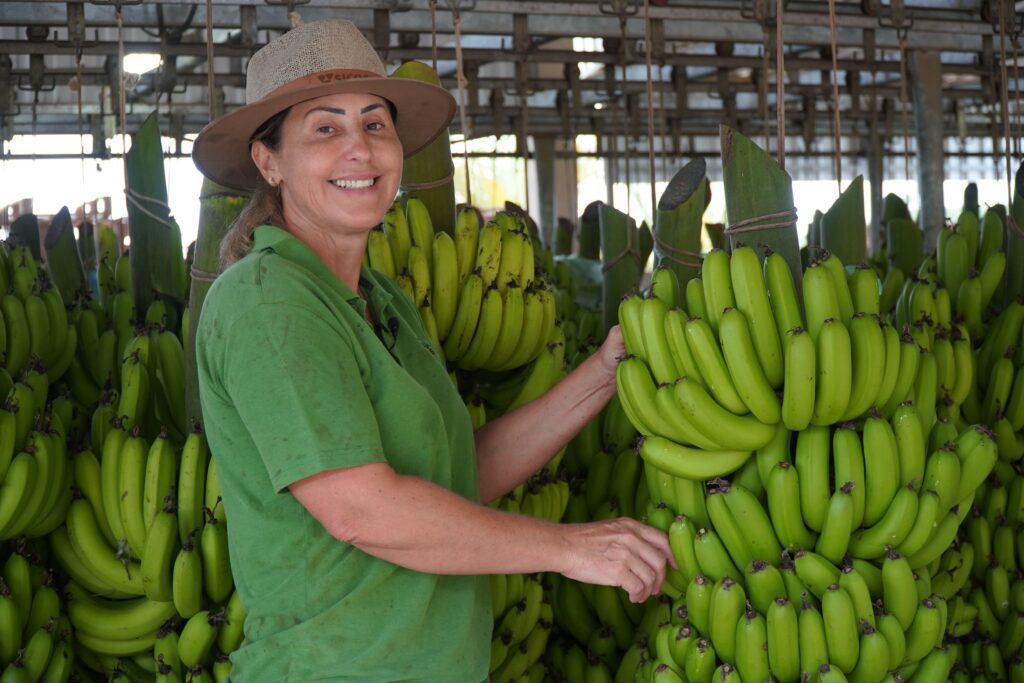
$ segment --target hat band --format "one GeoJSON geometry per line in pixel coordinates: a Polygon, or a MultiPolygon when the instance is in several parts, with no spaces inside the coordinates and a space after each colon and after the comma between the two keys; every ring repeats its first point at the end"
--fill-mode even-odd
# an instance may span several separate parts
{"type": "Polygon", "coordinates": [[[350,69],[331,69],[317,72],[291,80],[266,94],[259,100],[275,97],[293,92],[329,84],[333,82],[367,78],[385,78],[382,75],[371,71],[350,69]]]}

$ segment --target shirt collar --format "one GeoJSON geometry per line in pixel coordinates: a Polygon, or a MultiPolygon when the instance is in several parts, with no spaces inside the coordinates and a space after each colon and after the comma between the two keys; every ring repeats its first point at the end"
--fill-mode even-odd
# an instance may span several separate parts
{"type": "MultiPolygon", "coordinates": [[[[367,302],[336,276],[306,244],[287,231],[273,225],[263,225],[256,228],[253,237],[253,251],[269,250],[290,261],[307,269],[333,289],[360,315],[364,315],[367,302]]],[[[360,287],[368,299],[372,301],[374,310],[383,310],[383,306],[390,302],[391,297],[378,283],[367,267],[362,266],[360,273],[360,287]]]]}

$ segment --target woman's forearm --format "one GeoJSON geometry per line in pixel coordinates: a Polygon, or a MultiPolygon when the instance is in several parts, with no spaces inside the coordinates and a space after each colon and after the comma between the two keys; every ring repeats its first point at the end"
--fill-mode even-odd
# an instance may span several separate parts
{"type": "Polygon", "coordinates": [[[475,437],[481,500],[487,502],[508,492],[542,467],[591,420],[598,415],[615,391],[614,371],[608,369],[600,356],[594,354],[565,379],[539,398],[481,427],[475,437]]]}
{"type": "Polygon", "coordinates": [[[472,502],[440,486],[418,477],[400,475],[383,466],[368,466],[318,482],[314,500],[304,500],[303,491],[293,485],[293,493],[313,512],[333,536],[370,554],[398,565],[426,573],[452,574],[525,573],[566,570],[560,561],[566,554],[563,527],[546,521],[505,513],[472,502]],[[316,503],[342,500],[346,504],[316,503]]]}
{"type": "Polygon", "coordinates": [[[665,533],[626,517],[587,524],[563,525],[497,511],[465,499],[440,486],[420,478],[397,474],[385,462],[324,472],[292,484],[290,491],[332,536],[383,560],[417,571],[438,574],[468,574],[558,572],[574,580],[624,587],[634,602],[642,602],[662,585],[665,562],[675,563],[665,533]]]}

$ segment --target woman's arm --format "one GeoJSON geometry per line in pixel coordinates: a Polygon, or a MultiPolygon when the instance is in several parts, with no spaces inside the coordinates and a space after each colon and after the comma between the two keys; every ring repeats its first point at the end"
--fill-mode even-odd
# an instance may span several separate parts
{"type": "Polygon", "coordinates": [[[292,484],[290,490],[304,507],[335,537],[381,559],[418,571],[439,574],[529,573],[552,570],[583,582],[623,587],[634,602],[641,602],[661,588],[666,560],[675,565],[665,533],[628,518],[586,524],[562,525],[498,511],[469,501],[424,479],[396,474],[385,462],[322,472],[292,484]]]}
{"type": "Polygon", "coordinates": [[[543,396],[481,427],[475,434],[476,452],[481,501],[488,502],[510,491],[542,467],[590,421],[596,417],[615,392],[615,370],[617,359],[625,353],[621,332],[615,325],[599,350],[543,396]]]}

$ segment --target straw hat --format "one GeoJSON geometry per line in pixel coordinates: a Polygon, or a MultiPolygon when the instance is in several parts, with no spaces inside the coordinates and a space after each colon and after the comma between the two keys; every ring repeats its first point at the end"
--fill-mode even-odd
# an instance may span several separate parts
{"type": "Polygon", "coordinates": [[[406,158],[419,151],[446,129],[455,112],[455,101],[445,89],[419,81],[388,78],[383,64],[374,49],[355,25],[348,21],[328,20],[302,24],[274,40],[254,54],[248,63],[246,83],[246,104],[208,124],[194,142],[193,159],[200,171],[218,184],[250,190],[258,186],[261,176],[250,158],[251,135],[270,117],[297,103],[323,96],[349,92],[370,93],[389,100],[397,110],[396,127],[406,158]]]}

